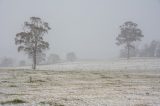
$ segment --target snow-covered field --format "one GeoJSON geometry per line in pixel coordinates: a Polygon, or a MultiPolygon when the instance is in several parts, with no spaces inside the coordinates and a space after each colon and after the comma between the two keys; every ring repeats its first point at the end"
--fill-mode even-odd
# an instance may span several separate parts
{"type": "Polygon", "coordinates": [[[160,59],[133,59],[129,60],[121,59],[120,60],[116,59],[118,60],[104,61],[85,61],[68,63],[64,63],[52,65],[40,66],[37,68],[44,70],[55,70],[64,71],[75,70],[86,71],[95,70],[93,71],[102,70],[119,70],[117,71],[122,70],[147,70],[145,71],[150,70],[159,70],[160,68],[160,59]]]}
{"type": "Polygon", "coordinates": [[[16,67],[4,68],[0,69],[0,105],[9,106],[13,106],[10,103],[12,100],[17,99],[27,102],[23,104],[14,104],[14,106],[76,106],[160,106],[160,59],[134,59],[128,60],[118,59],[120,60],[102,61],[82,61],[70,63],[63,63],[59,64],[51,65],[38,66],[38,70],[35,71],[27,69],[28,67],[16,67]]]}
{"type": "MultiPolygon", "coordinates": [[[[160,59],[152,58],[133,58],[129,60],[123,59],[116,59],[108,61],[101,60],[87,61],[86,61],[68,62],[55,64],[51,65],[42,65],[38,66],[37,70],[46,70],[63,71],[91,71],[89,70],[96,71],[107,71],[109,70],[114,71],[127,70],[134,71],[139,70],[137,71],[143,70],[147,71],[154,70],[160,70],[160,59]]],[[[31,69],[31,66],[27,66],[25,67],[10,67],[10,69],[31,69]]],[[[8,67],[7,68],[8,70],[8,67]]]]}

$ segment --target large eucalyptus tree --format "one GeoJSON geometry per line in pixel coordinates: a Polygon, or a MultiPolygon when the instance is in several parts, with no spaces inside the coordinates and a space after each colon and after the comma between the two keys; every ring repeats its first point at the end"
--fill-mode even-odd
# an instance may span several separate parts
{"type": "Polygon", "coordinates": [[[49,32],[47,31],[51,29],[48,24],[48,23],[41,20],[41,18],[37,17],[30,17],[30,20],[25,22],[24,23],[23,31],[19,33],[16,34],[15,40],[15,44],[18,45],[18,52],[23,51],[29,55],[29,57],[31,57],[33,61],[33,65],[32,68],[35,69],[36,69],[37,61],[38,60],[37,57],[38,57],[42,54],[44,54],[44,51],[49,48],[49,43],[45,41],[44,40],[44,35],[49,32]]]}

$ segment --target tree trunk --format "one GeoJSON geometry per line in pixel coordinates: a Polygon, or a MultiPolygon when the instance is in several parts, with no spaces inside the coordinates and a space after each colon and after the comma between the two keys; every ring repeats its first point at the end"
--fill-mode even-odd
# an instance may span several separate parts
{"type": "Polygon", "coordinates": [[[127,59],[131,58],[130,57],[130,49],[128,44],[127,46],[127,59]]]}
{"type": "Polygon", "coordinates": [[[36,39],[35,42],[34,52],[33,57],[33,67],[34,71],[36,68],[37,62],[36,64],[37,60],[37,55],[36,57],[37,53],[37,38],[34,39],[36,39]]]}
{"type": "Polygon", "coordinates": [[[36,67],[36,51],[34,51],[33,58],[33,67],[32,67],[35,71],[36,67]]]}

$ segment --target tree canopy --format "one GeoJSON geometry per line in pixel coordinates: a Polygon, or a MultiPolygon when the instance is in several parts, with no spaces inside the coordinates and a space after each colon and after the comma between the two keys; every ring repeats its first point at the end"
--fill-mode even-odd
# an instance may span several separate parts
{"type": "Polygon", "coordinates": [[[140,41],[141,41],[141,38],[145,36],[142,34],[141,28],[140,30],[137,26],[139,26],[135,23],[130,21],[125,22],[121,27],[120,25],[120,31],[121,31],[119,35],[117,36],[119,37],[116,37],[117,42],[115,43],[118,45],[125,45],[125,49],[126,47],[128,52],[127,55],[128,55],[127,57],[129,60],[130,54],[130,48],[134,48],[134,46],[133,42],[140,41]]]}
{"type": "Polygon", "coordinates": [[[48,29],[49,30],[51,29],[48,24],[48,23],[41,20],[41,18],[37,17],[30,17],[30,20],[25,22],[24,23],[23,32],[17,33],[15,39],[15,44],[18,45],[18,52],[23,51],[29,55],[29,57],[32,57],[33,61],[33,69],[36,69],[37,59],[38,56],[36,55],[40,55],[44,53],[43,52],[47,49],[49,49],[49,43],[45,41],[44,40],[43,38],[46,33],[48,33],[48,29]]]}

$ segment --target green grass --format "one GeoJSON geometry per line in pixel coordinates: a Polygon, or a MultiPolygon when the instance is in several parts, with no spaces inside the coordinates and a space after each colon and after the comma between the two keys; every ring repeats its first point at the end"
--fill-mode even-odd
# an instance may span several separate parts
{"type": "Polygon", "coordinates": [[[103,79],[112,79],[112,77],[102,74],[100,74],[100,77],[103,79]]]}
{"type": "Polygon", "coordinates": [[[1,105],[8,104],[18,104],[25,103],[27,102],[19,99],[14,99],[14,100],[2,102],[0,103],[1,105]]]}
{"type": "Polygon", "coordinates": [[[50,106],[63,106],[65,105],[53,102],[43,102],[45,101],[39,103],[44,105],[47,104],[50,106]]]}
{"type": "Polygon", "coordinates": [[[15,85],[11,85],[8,87],[18,87],[15,85]]]}

